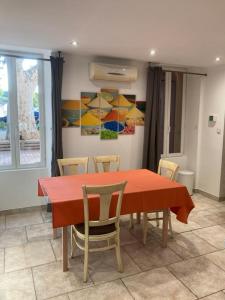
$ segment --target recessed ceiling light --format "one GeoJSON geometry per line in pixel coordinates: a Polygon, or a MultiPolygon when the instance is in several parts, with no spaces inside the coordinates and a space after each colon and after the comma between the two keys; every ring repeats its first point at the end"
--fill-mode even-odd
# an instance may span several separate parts
{"type": "Polygon", "coordinates": [[[126,70],[126,68],[124,68],[121,70],[125,72],[126,70]]]}
{"type": "Polygon", "coordinates": [[[156,50],[155,49],[151,49],[150,51],[150,55],[153,56],[156,54],[156,50]]]}
{"type": "Polygon", "coordinates": [[[71,43],[72,45],[76,47],[78,45],[77,41],[73,40],[71,43]]]}
{"type": "Polygon", "coordinates": [[[216,62],[218,62],[222,59],[220,57],[216,57],[215,61],[216,59],[216,62]]]}

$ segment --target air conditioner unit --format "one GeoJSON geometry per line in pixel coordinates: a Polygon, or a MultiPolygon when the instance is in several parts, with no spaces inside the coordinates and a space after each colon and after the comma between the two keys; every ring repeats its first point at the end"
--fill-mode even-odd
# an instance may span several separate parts
{"type": "Polygon", "coordinates": [[[115,65],[111,64],[95,63],[90,63],[89,67],[89,71],[90,79],[93,80],[104,80],[108,81],[127,82],[136,81],[137,79],[137,68],[132,66],[115,65]]]}

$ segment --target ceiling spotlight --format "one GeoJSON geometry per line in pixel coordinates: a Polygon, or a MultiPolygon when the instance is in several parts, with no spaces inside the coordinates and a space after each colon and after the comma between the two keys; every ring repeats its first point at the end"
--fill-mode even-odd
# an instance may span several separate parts
{"type": "Polygon", "coordinates": [[[151,49],[153,50],[150,50],[150,55],[153,56],[156,54],[156,50],[155,49],[151,49]]]}
{"type": "Polygon", "coordinates": [[[222,59],[220,57],[216,57],[215,61],[216,59],[216,62],[218,62],[222,59]]]}
{"type": "Polygon", "coordinates": [[[73,40],[71,43],[72,45],[76,47],[78,45],[77,41],[73,40]]]}

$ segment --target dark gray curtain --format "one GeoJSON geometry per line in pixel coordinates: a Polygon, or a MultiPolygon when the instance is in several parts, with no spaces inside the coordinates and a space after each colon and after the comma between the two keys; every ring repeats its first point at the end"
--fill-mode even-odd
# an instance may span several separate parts
{"type": "Polygon", "coordinates": [[[147,80],[146,103],[145,121],[144,136],[143,161],[143,168],[146,168],[152,171],[157,172],[159,160],[163,151],[164,127],[164,116],[165,94],[165,74],[161,67],[153,67],[149,66],[148,71],[147,80]]]}
{"type": "Polygon", "coordinates": [[[61,105],[62,78],[63,74],[63,58],[59,53],[57,57],[53,56],[50,57],[51,66],[52,82],[52,154],[51,171],[51,175],[54,176],[58,176],[59,172],[57,163],[57,159],[61,158],[63,157],[62,138],[61,105]]]}

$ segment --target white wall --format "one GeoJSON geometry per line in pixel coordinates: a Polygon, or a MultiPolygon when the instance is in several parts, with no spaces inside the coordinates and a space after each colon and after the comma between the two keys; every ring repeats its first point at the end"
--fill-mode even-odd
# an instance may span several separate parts
{"type": "MultiPolygon", "coordinates": [[[[37,206],[45,203],[45,198],[37,196],[38,178],[50,175],[51,149],[51,76],[50,63],[45,61],[44,66],[44,88],[45,98],[46,140],[46,160],[47,162],[46,167],[38,169],[33,169],[25,170],[27,169],[4,171],[0,171],[0,211],[4,210],[20,208],[26,207],[37,206]]],[[[45,57],[49,57],[50,53],[49,51],[42,51],[34,49],[30,49],[10,48],[11,47],[3,47],[8,50],[27,51],[25,52],[42,53],[45,57]]]]}
{"type": "Polygon", "coordinates": [[[198,154],[198,188],[217,197],[221,196],[220,192],[221,170],[222,162],[223,138],[224,132],[224,123],[225,101],[225,66],[221,67],[213,68],[207,70],[208,75],[204,80],[204,86],[203,95],[201,95],[200,112],[200,119],[199,138],[198,143],[199,147],[198,154]],[[212,114],[217,114],[217,121],[215,127],[210,127],[208,123],[208,117],[212,114]],[[217,134],[217,129],[221,129],[221,134],[217,134]]]}
{"type": "MultiPolygon", "coordinates": [[[[147,64],[140,62],[132,62],[125,60],[98,58],[91,57],[86,56],[66,55],[64,68],[62,98],[65,99],[80,99],[80,95],[81,91],[92,92],[100,91],[100,88],[108,87],[109,88],[118,88],[120,93],[131,94],[135,94],[137,100],[145,100],[146,86],[147,64]],[[94,82],[89,80],[88,67],[89,62],[95,61],[97,60],[103,62],[134,65],[138,67],[138,81],[131,83],[120,83],[94,82]]],[[[101,140],[99,136],[81,136],[80,132],[80,128],[63,128],[63,143],[64,157],[81,156],[88,156],[114,154],[119,154],[121,157],[121,169],[140,168],[142,161],[143,140],[144,126],[136,126],[135,135],[120,136],[115,140],[109,140],[105,141],[101,140]]],[[[93,171],[93,165],[90,166],[90,171],[93,171]]]]}

